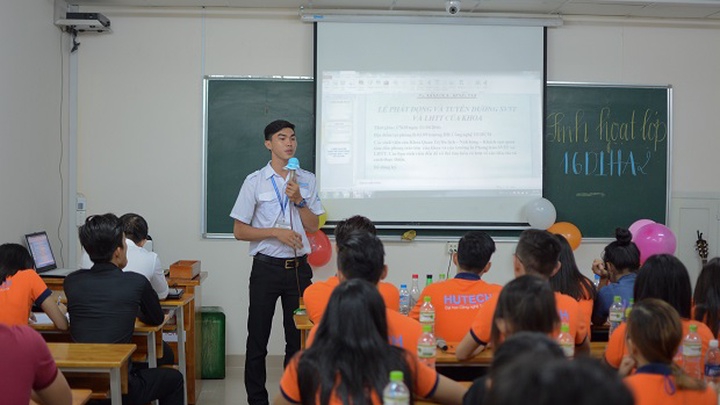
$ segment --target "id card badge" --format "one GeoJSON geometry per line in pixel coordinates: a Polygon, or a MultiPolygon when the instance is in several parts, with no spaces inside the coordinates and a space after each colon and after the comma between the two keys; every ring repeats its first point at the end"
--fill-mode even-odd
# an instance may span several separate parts
{"type": "Polygon", "coordinates": [[[289,221],[287,221],[283,218],[279,218],[275,224],[274,228],[286,229],[290,230],[292,229],[290,225],[289,221]]]}

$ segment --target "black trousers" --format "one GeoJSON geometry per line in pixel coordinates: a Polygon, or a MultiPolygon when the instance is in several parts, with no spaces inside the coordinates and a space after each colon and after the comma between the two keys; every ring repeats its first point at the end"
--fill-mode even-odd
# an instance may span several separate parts
{"type": "Polygon", "coordinates": [[[298,273],[300,292],[299,294],[295,270],[257,260],[253,260],[249,288],[248,336],[246,347],[246,355],[244,379],[248,398],[248,403],[252,405],[269,405],[268,392],[265,386],[266,380],[266,367],[267,345],[269,340],[277,299],[281,298],[285,339],[285,365],[300,348],[300,334],[294,325],[293,312],[298,307],[300,294],[311,284],[312,272],[309,264],[305,263],[299,266],[298,273]]]}
{"type": "MultiPolygon", "coordinates": [[[[129,373],[128,384],[128,393],[122,396],[122,401],[123,405],[145,405],[158,398],[160,405],[183,405],[184,401],[184,388],[182,375],[178,370],[167,368],[138,368],[134,367],[129,373]]],[[[107,400],[91,400],[88,404],[97,405],[110,405],[111,401],[107,400]]]]}

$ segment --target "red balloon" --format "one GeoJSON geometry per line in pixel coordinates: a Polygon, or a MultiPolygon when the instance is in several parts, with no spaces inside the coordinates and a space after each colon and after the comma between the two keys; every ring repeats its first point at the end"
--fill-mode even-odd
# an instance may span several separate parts
{"type": "Polygon", "coordinates": [[[330,260],[332,256],[332,247],[329,239],[323,231],[320,230],[313,233],[307,233],[307,237],[310,243],[311,248],[311,252],[308,256],[308,263],[314,267],[321,267],[327,264],[330,260]]]}
{"type": "Polygon", "coordinates": [[[580,230],[573,224],[569,222],[557,222],[547,229],[548,232],[561,235],[565,237],[569,243],[573,251],[580,245],[582,240],[582,236],[580,230]]]}

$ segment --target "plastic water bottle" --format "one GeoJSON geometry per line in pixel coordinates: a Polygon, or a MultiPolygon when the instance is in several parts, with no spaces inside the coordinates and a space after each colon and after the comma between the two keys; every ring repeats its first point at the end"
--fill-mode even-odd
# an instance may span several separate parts
{"type": "Polygon", "coordinates": [[[431,296],[424,296],[424,302],[419,310],[419,321],[421,325],[429,325],[432,333],[433,332],[434,334],[435,311],[434,307],[431,302],[431,296]]]}
{"type": "Polygon", "coordinates": [[[402,371],[390,371],[390,382],[388,383],[383,391],[383,405],[410,405],[410,392],[404,381],[404,375],[402,371]]]}
{"type": "Polygon", "coordinates": [[[706,355],[705,362],[705,367],[704,371],[705,383],[710,383],[711,382],[717,384],[720,382],[720,350],[718,347],[718,340],[714,339],[709,342],[709,349],[706,355]]]}
{"type": "Polygon", "coordinates": [[[562,349],[566,357],[570,358],[574,357],[574,341],[573,337],[569,334],[569,325],[566,323],[562,323],[561,327],[561,331],[557,338],[558,343],[562,349]]]}
{"type": "Polygon", "coordinates": [[[630,313],[632,310],[633,305],[634,307],[634,298],[631,298],[630,297],[628,306],[625,309],[624,315],[624,319],[627,323],[627,321],[629,318],[630,313]]]}
{"type": "Polygon", "coordinates": [[[593,283],[597,291],[598,287],[599,289],[600,279],[600,275],[596,274],[594,274],[594,278],[593,283]]]}
{"type": "Polygon", "coordinates": [[[614,300],[613,304],[609,307],[609,319],[610,325],[609,332],[609,336],[611,336],[615,329],[620,325],[623,320],[624,314],[624,309],[622,304],[622,300],[621,296],[614,296],[614,300]]]}
{"type": "Polygon", "coordinates": [[[411,301],[410,294],[407,288],[406,284],[401,284],[399,292],[399,307],[400,313],[404,315],[408,315],[410,311],[410,303],[411,301]]]}
{"type": "Polygon", "coordinates": [[[410,305],[412,309],[416,304],[420,297],[421,292],[419,288],[418,281],[418,274],[413,274],[412,277],[412,282],[410,290],[410,294],[411,300],[410,305]]]}
{"type": "Polygon", "coordinates": [[[433,280],[433,278],[432,274],[427,274],[426,277],[426,287],[432,284],[433,280]]]}
{"type": "Polygon", "coordinates": [[[688,375],[697,379],[702,379],[701,364],[701,356],[702,344],[700,336],[697,333],[697,325],[691,324],[689,327],[689,332],[685,337],[682,343],[682,350],[683,368],[688,375]]]}
{"type": "Polygon", "coordinates": [[[430,367],[435,368],[436,360],[436,349],[437,349],[435,336],[433,335],[431,325],[426,324],[422,325],[423,333],[418,341],[417,349],[419,360],[430,367]]]}

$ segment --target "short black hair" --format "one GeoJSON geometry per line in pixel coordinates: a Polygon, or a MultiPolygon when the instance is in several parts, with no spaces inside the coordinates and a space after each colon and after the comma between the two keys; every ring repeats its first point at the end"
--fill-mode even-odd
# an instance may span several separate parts
{"type": "Polygon", "coordinates": [[[378,237],[368,232],[356,231],[351,233],[343,240],[337,243],[337,265],[338,269],[346,279],[362,279],[376,285],[380,280],[384,267],[384,248],[382,243],[378,237]]]}
{"type": "Polygon", "coordinates": [[[457,255],[458,265],[462,270],[471,271],[475,273],[481,272],[489,262],[492,255],[496,250],[495,242],[487,233],[480,231],[470,231],[463,236],[459,241],[457,255]]]}
{"type": "Polygon", "coordinates": [[[547,231],[534,229],[527,229],[521,233],[516,249],[516,255],[518,259],[523,265],[527,272],[539,274],[548,278],[550,277],[558,264],[561,247],[558,241],[552,234],[547,231]]]}
{"type": "Polygon", "coordinates": [[[4,282],[6,278],[15,275],[19,270],[34,269],[34,262],[28,250],[24,246],[14,243],[0,244],[0,285],[4,282]]]}
{"type": "Polygon", "coordinates": [[[111,213],[100,215],[93,215],[87,218],[85,222],[79,229],[79,238],[82,246],[94,263],[106,263],[110,262],[116,249],[123,246],[124,237],[123,224],[117,216],[111,213]]]}
{"type": "Polygon", "coordinates": [[[376,235],[377,231],[375,226],[369,218],[360,215],[356,215],[349,218],[339,221],[334,230],[334,234],[336,243],[340,243],[346,239],[352,232],[361,231],[367,232],[376,235]]]}
{"type": "Polygon", "coordinates": [[[136,244],[148,238],[148,225],[145,219],[140,215],[133,213],[127,213],[120,217],[124,229],[125,237],[131,240],[136,244]]]}
{"type": "Polygon", "coordinates": [[[270,140],[274,134],[285,128],[289,128],[295,131],[295,125],[285,120],[275,120],[269,124],[265,127],[264,132],[265,140],[270,140]]]}

